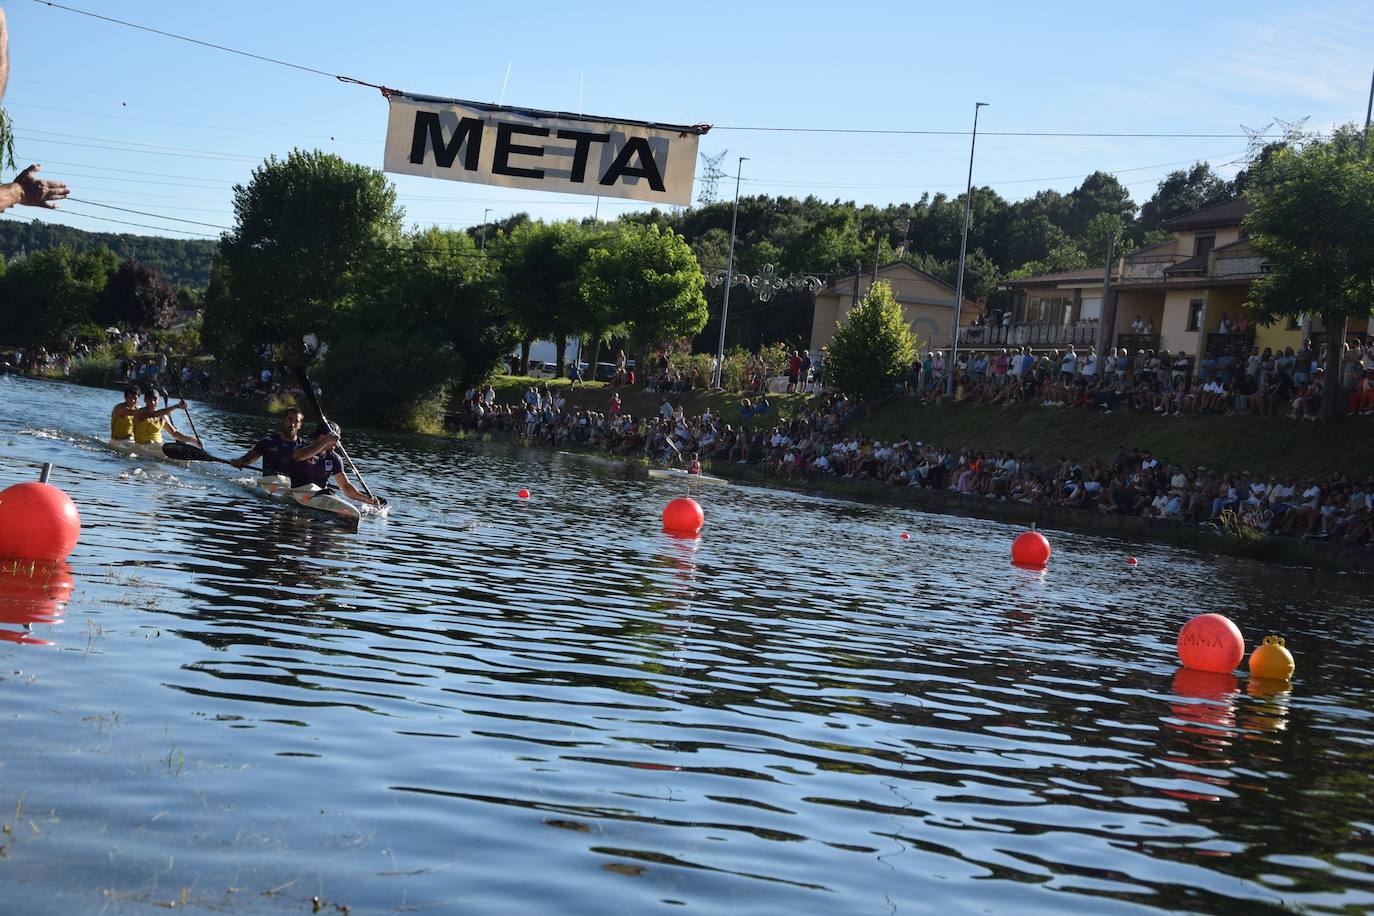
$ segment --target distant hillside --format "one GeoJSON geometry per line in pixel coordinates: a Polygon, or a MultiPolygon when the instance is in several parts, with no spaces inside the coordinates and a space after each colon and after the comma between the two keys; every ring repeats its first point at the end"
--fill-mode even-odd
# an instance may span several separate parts
{"type": "Polygon", "coordinates": [[[30,252],[50,248],[65,243],[78,251],[105,245],[115,252],[122,260],[132,258],[159,271],[165,281],[174,287],[204,288],[208,285],[211,261],[219,243],[208,240],[187,240],[153,236],[91,232],[49,223],[0,220],[0,255],[8,259],[26,251],[30,252]]]}

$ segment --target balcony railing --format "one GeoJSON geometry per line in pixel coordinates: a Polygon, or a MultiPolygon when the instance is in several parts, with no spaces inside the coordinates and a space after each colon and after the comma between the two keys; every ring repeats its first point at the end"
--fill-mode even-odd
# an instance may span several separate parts
{"type": "Polygon", "coordinates": [[[1148,334],[1132,333],[1130,334],[1118,334],[1116,338],[1116,347],[1125,349],[1128,354],[1133,354],[1142,350],[1151,350],[1158,351],[1162,337],[1158,334],[1148,334]]]}
{"type": "Polygon", "coordinates": [[[1207,333],[1206,338],[1206,354],[1212,356],[1220,356],[1224,354],[1228,354],[1239,359],[1247,357],[1253,345],[1255,334],[1250,331],[1235,333],[1207,333]]]}
{"type": "Polygon", "coordinates": [[[1008,326],[974,326],[962,328],[959,337],[961,345],[977,347],[1016,347],[1025,346],[1038,347],[1074,345],[1079,346],[1095,345],[1099,322],[1093,319],[1068,325],[1042,324],[1016,324],[1008,326]]]}

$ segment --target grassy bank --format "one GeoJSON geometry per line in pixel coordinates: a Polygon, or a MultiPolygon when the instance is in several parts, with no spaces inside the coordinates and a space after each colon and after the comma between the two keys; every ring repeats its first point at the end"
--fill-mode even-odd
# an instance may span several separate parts
{"type": "MultiPolygon", "coordinates": [[[[1153,414],[1101,414],[1090,409],[922,405],[913,399],[897,399],[879,407],[855,425],[858,431],[885,441],[908,435],[914,440],[932,441],[953,449],[1008,450],[1031,454],[1041,464],[1062,457],[1110,462],[1119,446],[1148,449],[1160,458],[1188,467],[1307,477],[1339,472],[1361,477],[1374,475],[1374,423],[1368,418],[1350,418],[1332,430],[1318,430],[1312,422],[1253,416],[1201,416],[1163,417],[1153,414]]],[[[589,383],[572,389],[566,380],[549,380],[550,385],[563,388],[570,406],[603,411],[613,390],[620,392],[624,412],[636,415],[656,414],[663,395],[627,388],[613,389],[605,383],[589,383]]],[[[694,391],[667,395],[674,405],[682,403],[690,417],[709,407],[727,423],[738,424],[741,394],[694,391]]],[[[788,416],[816,400],[806,395],[768,395],[773,411],[761,418],[750,419],[745,425],[772,424],[779,415],[788,416]]],[[[499,402],[516,402],[530,383],[543,381],[503,375],[494,382],[499,402]]]]}

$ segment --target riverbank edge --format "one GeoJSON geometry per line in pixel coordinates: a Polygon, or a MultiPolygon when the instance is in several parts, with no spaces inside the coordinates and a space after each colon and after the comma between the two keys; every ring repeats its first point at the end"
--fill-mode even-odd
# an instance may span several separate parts
{"type": "Polygon", "coordinates": [[[752,466],[712,466],[710,473],[736,482],[840,499],[910,508],[929,513],[977,518],[1138,542],[1174,544],[1209,555],[1230,556],[1275,563],[1365,574],[1369,573],[1372,559],[1369,549],[1327,542],[1265,536],[1257,540],[1244,540],[1207,527],[1191,525],[1171,520],[1095,513],[1060,507],[1046,507],[993,498],[971,496],[921,488],[891,486],[875,482],[828,479],[819,482],[780,480],[752,466]]]}
{"type": "MultiPolygon", "coordinates": [[[[1247,558],[1259,561],[1368,575],[1374,568],[1374,551],[1327,542],[1266,536],[1258,540],[1243,540],[1206,527],[1194,526],[1169,520],[1116,515],[1106,516],[1091,512],[969,496],[921,488],[897,487],[874,482],[828,478],[821,480],[787,480],[768,475],[755,466],[713,463],[709,472],[735,482],[850,501],[910,508],[935,514],[977,518],[1142,542],[1174,544],[1206,554],[1247,558]]],[[[617,466],[625,476],[647,480],[650,464],[574,447],[557,448],[497,437],[489,433],[449,432],[438,434],[412,433],[422,436],[495,445],[522,450],[535,449],[552,454],[563,452],[599,459],[608,467],[617,466]]],[[[196,400],[242,413],[272,417],[268,404],[234,398],[210,396],[196,400]]]]}
{"type": "MultiPolygon", "coordinates": [[[[912,509],[932,514],[975,518],[1144,543],[1162,543],[1184,547],[1206,555],[1234,557],[1284,565],[1368,575],[1374,557],[1368,549],[1320,541],[1270,537],[1248,541],[1213,529],[1169,520],[1094,513],[1060,507],[1046,507],[919,488],[897,487],[869,481],[856,481],[828,478],[823,481],[778,479],[752,465],[711,464],[708,473],[738,483],[856,502],[912,509]]],[[[530,449],[593,458],[631,478],[648,480],[649,464],[568,447],[558,449],[492,437],[467,435],[464,440],[516,449],[530,449]]],[[[1122,564],[1130,553],[1123,548],[1122,564]]]]}

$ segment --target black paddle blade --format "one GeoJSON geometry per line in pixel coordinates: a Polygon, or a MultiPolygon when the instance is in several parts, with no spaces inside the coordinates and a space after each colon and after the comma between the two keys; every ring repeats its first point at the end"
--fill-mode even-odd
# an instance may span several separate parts
{"type": "Polygon", "coordinates": [[[175,441],[162,444],[162,450],[164,455],[170,459],[184,461],[213,461],[227,463],[226,460],[209,454],[205,450],[189,444],[175,441]]]}

